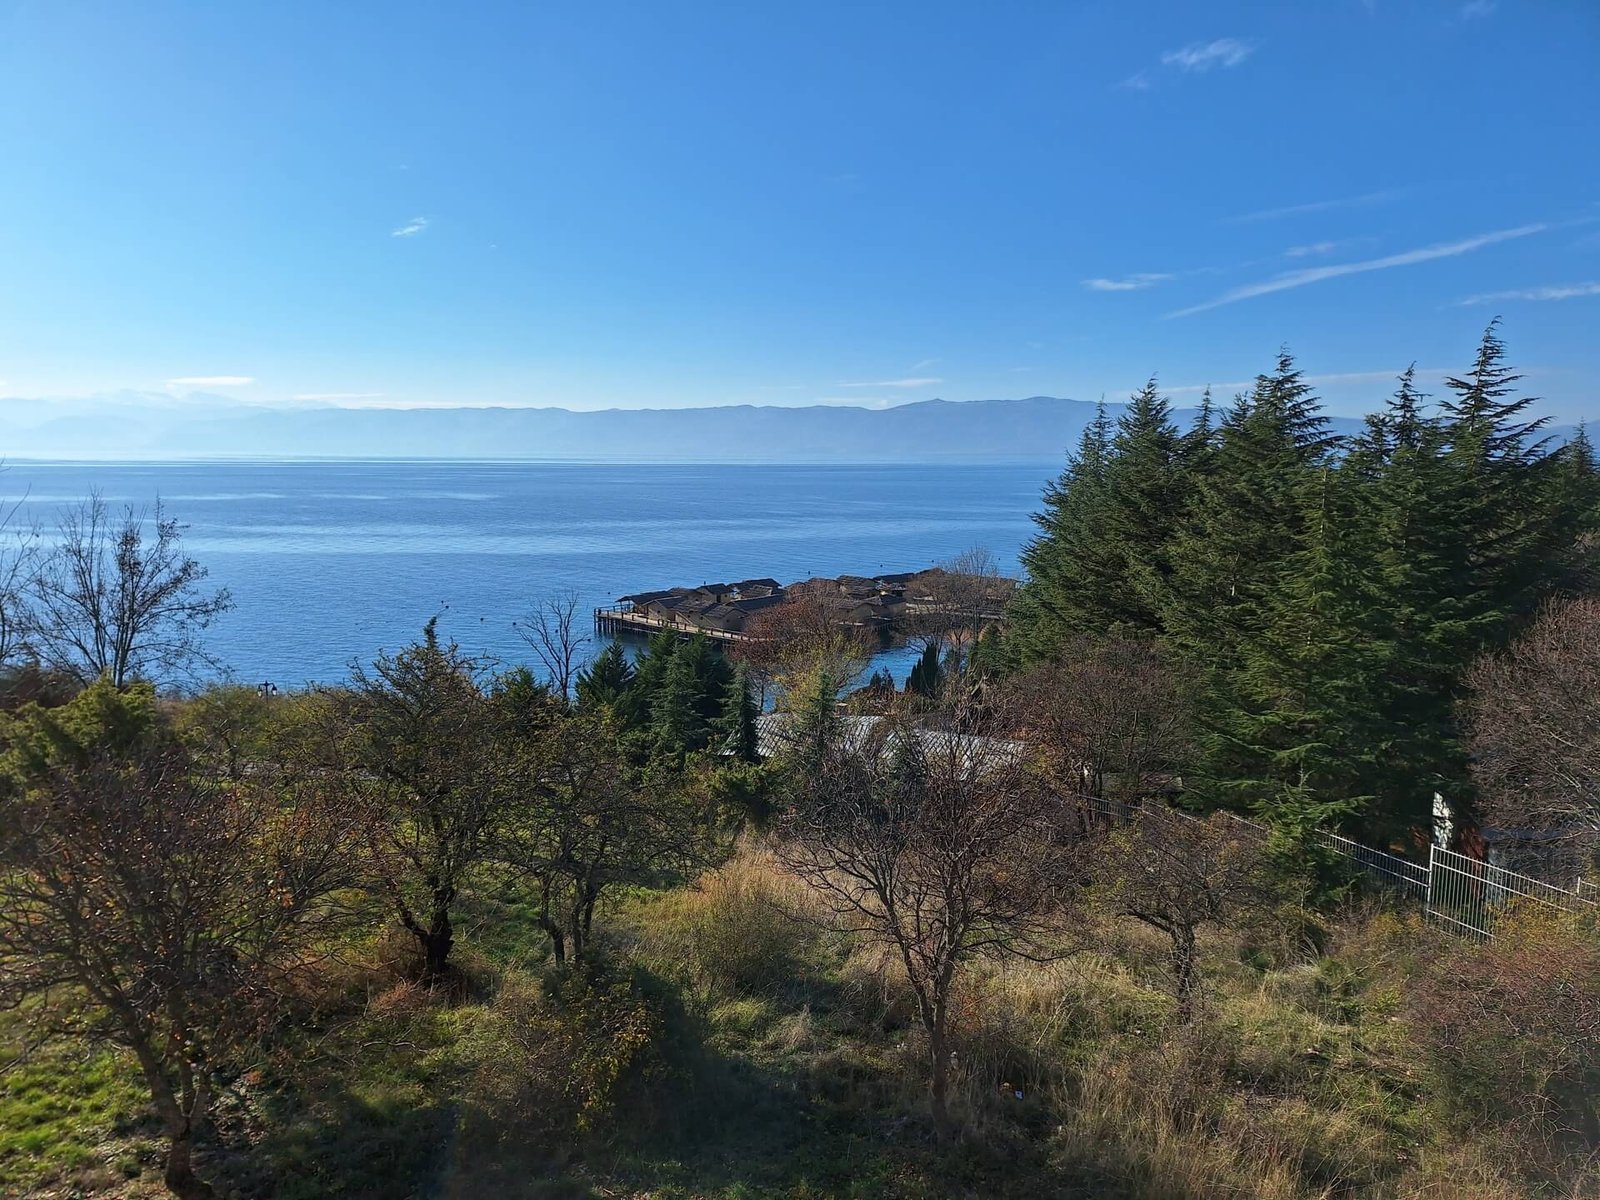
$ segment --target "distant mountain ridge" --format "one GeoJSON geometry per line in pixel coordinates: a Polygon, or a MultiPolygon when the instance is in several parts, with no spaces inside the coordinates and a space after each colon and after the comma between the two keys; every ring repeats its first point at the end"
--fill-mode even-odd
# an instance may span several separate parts
{"type": "MultiPolygon", "coordinates": [[[[889,463],[987,463],[1061,461],[1094,416],[1095,403],[1047,396],[960,402],[928,400],[882,409],[837,406],[576,410],[508,407],[414,408],[271,407],[242,404],[223,397],[195,395],[179,399],[145,392],[82,400],[0,399],[0,456],[15,458],[158,459],[243,457],[430,458],[659,462],[889,463]]],[[[1354,432],[1361,422],[1347,418],[1330,418],[1338,433],[1354,432]]],[[[1192,422],[1196,409],[1176,412],[1180,424],[1192,422]]],[[[1114,420],[1126,407],[1106,404],[1114,420]]]]}

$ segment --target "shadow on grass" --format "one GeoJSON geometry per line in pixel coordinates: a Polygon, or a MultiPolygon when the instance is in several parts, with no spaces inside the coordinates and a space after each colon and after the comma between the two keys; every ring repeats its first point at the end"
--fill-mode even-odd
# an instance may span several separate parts
{"type": "Polygon", "coordinates": [[[598,1196],[646,1195],[663,1200],[931,1200],[935,1197],[1027,1197],[1107,1194],[1075,1187],[1047,1161],[1041,1131],[990,1121],[987,1134],[943,1142],[934,1135],[905,1045],[905,1032],[851,1006],[837,982],[811,979],[777,997],[733,996],[686,1008],[672,1000],[668,1027],[668,1071],[627,1099],[596,1134],[555,1145],[536,1126],[459,1102],[468,1082],[449,1061],[448,1010],[429,1006],[408,1027],[416,1042],[350,1042],[313,1068],[304,1062],[243,1092],[206,1157],[206,1176],[242,1197],[280,1200],[479,1200],[583,1200],[598,1196]]]}
{"type": "Polygon", "coordinates": [[[835,985],[817,983],[779,1003],[748,998],[726,1001],[707,1012],[692,1061],[647,1101],[618,1114],[608,1137],[569,1148],[559,1157],[502,1126],[492,1147],[475,1152],[457,1145],[444,1195],[451,1200],[485,1196],[530,1200],[637,1194],[669,1200],[807,1200],[836,1196],[845,1200],[1070,1195],[1039,1154],[1020,1151],[1015,1137],[1002,1146],[968,1139],[945,1143],[935,1137],[918,1092],[908,1089],[896,1049],[881,1038],[862,1041],[858,1021],[846,1013],[835,985]]]}
{"type": "Polygon", "coordinates": [[[437,1195],[457,1122],[456,1105],[447,1101],[419,1102],[416,1097],[396,1096],[368,1098],[347,1090],[321,1090],[310,1105],[284,1095],[265,1098],[259,1115],[265,1127],[257,1134],[248,1153],[213,1155],[212,1178],[230,1185],[239,1195],[287,1200],[389,1200],[437,1195]]]}

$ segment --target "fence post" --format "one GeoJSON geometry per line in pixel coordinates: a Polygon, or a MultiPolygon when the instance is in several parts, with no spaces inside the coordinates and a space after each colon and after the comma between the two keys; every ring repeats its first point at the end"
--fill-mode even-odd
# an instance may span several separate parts
{"type": "Polygon", "coordinates": [[[1432,917],[1432,900],[1437,844],[1430,840],[1429,847],[1429,857],[1427,878],[1424,902],[1424,916],[1426,921],[1432,917]]]}

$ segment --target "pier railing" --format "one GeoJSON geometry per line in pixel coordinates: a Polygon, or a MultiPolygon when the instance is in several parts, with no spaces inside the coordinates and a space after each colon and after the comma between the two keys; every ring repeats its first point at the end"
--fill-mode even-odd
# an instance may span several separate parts
{"type": "Polygon", "coordinates": [[[630,633],[646,635],[666,630],[684,637],[703,635],[712,640],[732,643],[756,640],[741,632],[717,629],[679,618],[667,619],[655,617],[629,608],[603,607],[594,609],[595,631],[607,636],[630,633]]]}

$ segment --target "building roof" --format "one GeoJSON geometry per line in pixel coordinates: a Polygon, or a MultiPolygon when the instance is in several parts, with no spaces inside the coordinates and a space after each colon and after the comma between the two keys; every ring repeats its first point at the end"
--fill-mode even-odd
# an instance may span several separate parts
{"type": "MultiPolygon", "coordinates": [[[[1026,744],[1020,741],[962,734],[951,731],[915,726],[914,731],[926,755],[945,755],[958,752],[966,766],[991,762],[996,765],[1015,763],[1027,753],[1026,744]]],[[[787,733],[791,718],[785,713],[765,713],[757,719],[757,753],[766,760],[781,754],[793,744],[787,733]]],[[[876,730],[886,718],[876,716],[841,715],[837,717],[844,747],[859,752],[869,746],[876,730]]]]}
{"type": "Polygon", "coordinates": [[[743,628],[747,614],[731,604],[719,604],[694,613],[691,618],[695,623],[726,631],[735,632],[743,628]]]}
{"type": "Polygon", "coordinates": [[[618,602],[626,602],[641,605],[679,595],[686,594],[686,589],[679,588],[648,591],[621,596],[618,602]]]}

